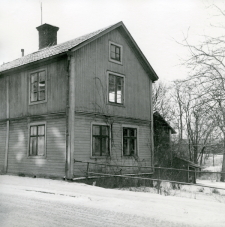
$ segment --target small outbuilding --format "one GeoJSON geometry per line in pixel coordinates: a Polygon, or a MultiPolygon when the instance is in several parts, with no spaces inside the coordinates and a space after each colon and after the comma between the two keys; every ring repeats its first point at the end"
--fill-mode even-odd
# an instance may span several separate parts
{"type": "Polygon", "coordinates": [[[198,177],[198,172],[201,171],[201,166],[194,163],[189,160],[179,157],[174,157],[173,160],[173,168],[180,169],[184,169],[184,171],[181,170],[179,171],[174,172],[174,175],[176,175],[176,180],[182,182],[192,183],[196,183],[197,175],[198,177]]]}
{"type": "Polygon", "coordinates": [[[156,111],[153,115],[154,135],[154,162],[155,166],[171,167],[172,163],[172,159],[171,140],[171,134],[175,134],[176,132],[162,116],[156,111]]]}

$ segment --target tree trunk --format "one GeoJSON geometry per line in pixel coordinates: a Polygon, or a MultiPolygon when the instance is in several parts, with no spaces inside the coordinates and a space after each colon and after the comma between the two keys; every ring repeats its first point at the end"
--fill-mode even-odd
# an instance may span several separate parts
{"type": "MultiPolygon", "coordinates": [[[[224,139],[223,137],[223,157],[222,168],[222,172],[224,172],[225,172],[225,132],[223,135],[224,139]]],[[[223,173],[221,175],[221,182],[224,182],[225,178],[225,174],[223,173]]]]}

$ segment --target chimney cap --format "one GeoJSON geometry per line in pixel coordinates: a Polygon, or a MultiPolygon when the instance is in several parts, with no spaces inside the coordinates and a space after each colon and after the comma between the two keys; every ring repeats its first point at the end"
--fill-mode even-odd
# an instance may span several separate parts
{"type": "Polygon", "coordinates": [[[49,28],[54,29],[56,31],[60,30],[58,29],[60,28],[49,24],[47,24],[46,23],[41,25],[35,28],[39,31],[41,31],[42,29],[49,28]]]}

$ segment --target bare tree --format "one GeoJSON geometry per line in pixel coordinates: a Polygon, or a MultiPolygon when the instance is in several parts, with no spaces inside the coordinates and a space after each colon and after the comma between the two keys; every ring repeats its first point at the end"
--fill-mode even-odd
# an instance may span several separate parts
{"type": "MultiPolygon", "coordinates": [[[[212,112],[212,116],[214,116],[214,120],[216,124],[220,129],[223,135],[224,153],[225,154],[225,37],[224,35],[217,37],[205,37],[205,40],[198,46],[190,44],[186,38],[183,45],[189,49],[190,57],[184,64],[190,69],[190,80],[198,86],[197,98],[202,100],[208,111],[212,112]]],[[[225,156],[224,154],[222,171],[225,171],[225,156]]],[[[219,9],[222,14],[225,15],[224,10],[219,9]]],[[[221,176],[221,180],[224,181],[225,176],[221,176]]],[[[223,29],[221,34],[225,33],[224,32],[224,28],[220,28],[223,29]]]]}

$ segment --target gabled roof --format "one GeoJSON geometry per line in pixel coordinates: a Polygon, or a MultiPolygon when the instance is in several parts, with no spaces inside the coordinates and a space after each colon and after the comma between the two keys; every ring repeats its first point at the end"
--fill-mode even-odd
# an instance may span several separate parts
{"type": "Polygon", "coordinates": [[[153,117],[158,118],[162,123],[163,121],[163,124],[171,130],[171,134],[176,134],[176,132],[169,124],[159,113],[158,111],[157,111],[153,113],[153,117]]]}
{"type": "Polygon", "coordinates": [[[119,22],[119,23],[112,25],[94,32],[88,34],[69,41],[56,45],[44,48],[36,52],[32,53],[20,58],[4,64],[0,66],[0,73],[3,72],[34,62],[44,59],[62,54],[67,52],[68,51],[77,49],[96,39],[109,32],[115,29],[120,27],[125,31],[126,37],[127,38],[131,41],[141,58],[144,62],[147,67],[148,71],[149,72],[150,72],[152,76],[152,80],[154,81],[158,79],[157,75],[145,57],[136,43],[123,23],[124,22],[119,22]]]}

